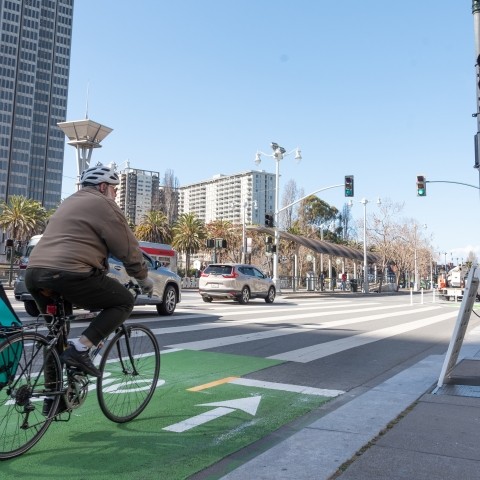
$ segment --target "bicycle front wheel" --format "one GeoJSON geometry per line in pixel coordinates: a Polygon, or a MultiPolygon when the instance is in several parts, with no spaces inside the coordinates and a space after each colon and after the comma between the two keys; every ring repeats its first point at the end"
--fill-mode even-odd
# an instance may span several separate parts
{"type": "Polygon", "coordinates": [[[97,395],[100,407],[105,416],[116,423],[124,423],[133,419],[141,413],[150,401],[157,386],[160,370],[160,350],[155,336],[149,328],[138,324],[124,325],[121,331],[116,334],[106,347],[99,368],[103,375],[97,380],[97,395]]]}
{"type": "Polygon", "coordinates": [[[18,333],[5,340],[0,347],[0,461],[21,455],[34,446],[46,432],[54,417],[50,412],[55,412],[59,404],[62,381],[62,369],[57,350],[48,348],[48,338],[36,333],[18,333]],[[48,412],[43,412],[43,401],[48,393],[52,398],[51,407],[48,412]]]}

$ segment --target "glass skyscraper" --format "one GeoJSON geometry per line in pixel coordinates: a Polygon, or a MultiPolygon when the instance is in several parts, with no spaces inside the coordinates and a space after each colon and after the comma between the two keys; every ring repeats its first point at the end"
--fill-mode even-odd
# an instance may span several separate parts
{"type": "Polygon", "coordinates": [[[0,200],[6,200],[13,195],[21,195],[38,201],[47,209],[54,208],[60,203],[62,182],[65,136],[56,123],[66,121],[67,101],[70,61],[73,8],[74,0],[0,0],[0,200]]]}

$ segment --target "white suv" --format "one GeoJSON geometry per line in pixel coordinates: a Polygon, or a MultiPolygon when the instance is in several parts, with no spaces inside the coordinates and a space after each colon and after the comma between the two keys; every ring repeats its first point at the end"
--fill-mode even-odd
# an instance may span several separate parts
{"type": "Polygon", "coordinates": [[[255,266],[243,264],[209,264],[201,274],[199,281],[199,292],[204,302],[210,302],[214,299],[232,299],[242,304],[248,303],[251,298],[264,298],[265,302],[271,303],[275,300],[276,290],[273,281],[257,268],[255,266]]]}

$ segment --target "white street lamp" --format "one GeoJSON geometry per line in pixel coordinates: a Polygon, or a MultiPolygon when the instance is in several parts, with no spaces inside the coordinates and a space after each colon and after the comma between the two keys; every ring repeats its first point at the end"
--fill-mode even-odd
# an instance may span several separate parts
{"type": "Polygon", "coordinates": [[[279,166],[280,160],[294,152],[295,152],[295,159],[298,163],[302,159],[301,155],[301,151],[298,147],[292,151],[288,152],[276,143],[272,141],[271,146],[273,154],[269,155],[257,150],[255,161],[256,165],[261,164],[261,155],[263,155],[274,158],[276,163],[275,182],[275,211],[274,216],[275,244],[275,250],[273,254],[273,279],[278,293],[280,293],[280,283],[278,280],[278,274],[279,242],[279,230],[278,226],[279,220],[279,182],[280,178],[279,171],[279,166]]]}
{"type": "MultiPolygon", "coordinates": [[[[367,226],[366,206],[370,202],[365,198],[359,201],[364,205],[364,233],[363,237],[364,251],[364,287],[363,289],[364,293],[369,293],[368,265],[367,250],[367,242],[366,240],[367,226]]],[[[379,205],[381,205],[381,200],[382,199],[378,198],[377,203],[379,205]]]]}

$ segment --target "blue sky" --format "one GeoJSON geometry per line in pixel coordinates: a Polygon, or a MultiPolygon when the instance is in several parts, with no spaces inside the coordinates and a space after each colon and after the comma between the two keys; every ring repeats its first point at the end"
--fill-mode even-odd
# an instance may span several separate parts
{"type": "MultiPolygon", "coordinates": [[[[416,197],[415,175],[423,174],[430,180],[479,184],[478,171],[474,169],[473,136],[478,128],[472,114],[476,111],[474,34],[470,0],[405,0],[399,3],[374,0],[355,2],[316,0],[137,0],[75,0],[71,68],[67,121],[85,118],[88,88],[88,117],[114,129],[93,154],[93,162],[113,162],[124,168],[127,159],[132,167],[156,171],[173,170],[181,185],[208,179],[217,173],[232,174],[256,168],[254,160],[257,149],[269,153],[272,140],[290,150],[300,146],[304,160],[297,165],[291,155],[280,162],[281,195],[286,182],[292,178],[305,193],[342,182],[346,173],[355,175],[354,219],[363,220],[362,197],[368,198],[367,214],[374,211],[376,198],[404,203],[402,217],[427,225],[426,233],[437,251],[448,252],[447,260],[465,257],[471,249],[480,257],[479,190],[450,183],[427,183],[427,198],[416,197]]],[[[74,149],[66,146],[63,197],[75,191],[76,162],[74,149]]],[[[343,189],[337,188],[319,196],[340,210],[345,202],[343,189]]],[[[275,172],[274,160],[266,157],[259,168],[275,172]]]]}

